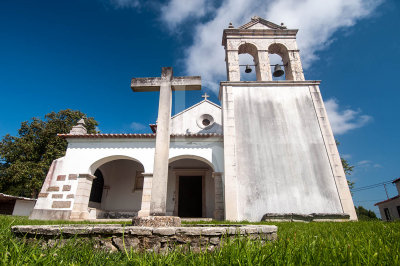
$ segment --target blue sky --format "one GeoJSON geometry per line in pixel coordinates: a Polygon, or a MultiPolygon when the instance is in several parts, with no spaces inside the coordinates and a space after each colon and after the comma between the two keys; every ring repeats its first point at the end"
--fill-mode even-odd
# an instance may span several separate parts
{"type": "MultiPolygon", "coordinates": [[[[217,98],[218,82],[226,79],[221,41],[222,29],[232,21],[235,27],[245,23],[255,14],[276,23],[284,22],[290,28],[299,28],[298,40],[307,80],[322,80],[321,89],[335,133],[335,137],[341,142],[340,152],[356,169],[350,177],[360,187],[400,177],[399,133],[400,129],[398,103],[400,92],[398,81],[400,70],[400,3],[395,0],[332,0],[328,1],[312,0],[297,1],[285,0],[261,1],[223,0],[219,1],[203,0],[184,1],[178,0],[140,2],[136,0],[68,0],[61,1],[27,0],[1,0],[0,5],[0,80],[1,102],[0,137],[8,133],[15,135],[21,122],[35,117],[42,117],[49,112],[69,108],[83,111],[100,122],[99,129],[104,133],[151,132],[147,125],[156,121],[158,102],[158,93],[133,93],[130,88],[131,77],[160,76],[161,66],[173,66],[175,75],[201,75],[203,79],[203,91],[181,92],[175,94],[173,112],[177,112],[201,100],[201,94],[207,91],[212,101],[219,103],[217,98]]],[[[377,211],[373,203],[387,198],[383,187],[355,193],[354,197],[355,203],[377,211]]],[[[388,185],[389,196],[397,195],[394,186],[388,185]]]]}

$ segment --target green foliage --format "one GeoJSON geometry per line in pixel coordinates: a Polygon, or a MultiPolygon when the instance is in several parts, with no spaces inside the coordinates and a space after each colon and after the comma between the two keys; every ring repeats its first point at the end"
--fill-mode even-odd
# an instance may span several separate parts
{"type": "Polygon", "coordinates": [[[362,221],[374,220],[378,220],[378,218],[374,212],[370,210],[368,210],[361,206],[355,207],[357,215],[359,220],[362,221]]]}
{"type": "Polygon", "coordinates": [[[334,222],[302,223],[275,223],[278,227],[278,240],[274,242],[263,243],[256,240],[232,240],[221,249],[211,252],[204,252],[200,253],[172,251],[166,254],[155,254],[151,252],[137,253],[131,251],[110,253],[93,249],[92,243],[73,238],[63,246],[56,246],[49,248],[45,248],[39,245],[38,242],[28,243],[13,236],[10,231],[11,225],[26,224],[49,224],[49,221],[33,221],[18,217],[6,216],[0,216],[0,260],[2,265],[29,265],[33,264],[50,265],[66,264],[71,265],[201,265],[315,265],[400,265],[400,240],[400,222],[387,223],[379,221],[349,222],[340,223],[334,222]]]}
{"type": "MultiPolygon", "coordinates": [[[[57,134],[68,133],[78,120],[85,116],[83,112],[68,109],[62,110],[57,113],[53,112],[45,115],[45,119],[34,118],[30,121],[22,122],[17,136],[6,135],[0,142],[0,191],[7,194],[30,197],[36,197],[42,185],[52,161],[65,155],[67,144],[66,140],[57,136],[57,134]]],[[[85,119],[87,129],[89,133],[96,133],[96,126],[99,124],[91,117],[85,119]]]]}
{"type": "MultiPolygon", "coordinates": [[[[345,174],[348,176],[352,174],[354,166],[350,165],[347,160],[341,157],[341,161],[345,174]]],[[[347,179],[347,182],[350,190],[352,190],[354,187],[355,183],[347,179]]],[[[340,144],[340,142],[336,140],[335,141],[337,146],[341,145],[340,144]]]]}

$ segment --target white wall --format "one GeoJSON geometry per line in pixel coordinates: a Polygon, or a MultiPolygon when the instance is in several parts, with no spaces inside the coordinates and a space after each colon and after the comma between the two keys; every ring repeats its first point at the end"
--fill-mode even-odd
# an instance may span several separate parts
{"type": "Polygon", "coordinates": [[[33,200],[31,201],[17,199],[15,203],[14,208],[12,215],[21,216],[29,216],[31,213],[35,205],[36,201],[33,200]]]}
{"type": "Polygon", "coordinates": [[[343,213],[333,174],[309,90],[307,86],[283,87],[233,87],[234,99],[236,150],[238,208],[239,220],[245,219],[259,221],[265,213],[300,213],[304,214],[317,213],[343,213]]]}
{"type": "Polygon", "coordinates": [[[215,133],[222,134],[222,121],[221,108],[217,105],[213,103],[207,101],[203,101],[175,115],[171,120],[171,133],[174,134],[200,133],[215,133]],[[206,114],[211,115],[214,120],[214,124],[209,126],[205,128],[201,123],[201,116],[206,114]]]}

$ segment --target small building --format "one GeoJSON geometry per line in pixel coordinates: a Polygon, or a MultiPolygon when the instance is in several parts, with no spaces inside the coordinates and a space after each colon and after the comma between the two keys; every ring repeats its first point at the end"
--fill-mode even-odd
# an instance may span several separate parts
{"type": "Polygon", "coordinates": [[[378,206],[382,220],[387,221],[389,221],[400,220],[400,178],[396,178],[393,182],[396,186],[398,193],[398,195],[389,199],[376,203],[375,206],[378,206]]]}
{"type": "Polygon", "coordinates": [[[0,214],[10,215],[23,216],[29,216],[31,213],[35,205],[36,201],[36,199],[21,197],[9,195],[1,193],[0,194],[0,214]]]}

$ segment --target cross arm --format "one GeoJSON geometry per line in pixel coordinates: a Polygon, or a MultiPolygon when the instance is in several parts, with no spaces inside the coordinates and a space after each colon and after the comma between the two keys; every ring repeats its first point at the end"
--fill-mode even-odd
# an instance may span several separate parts
{"type": "Polygon", "coordinates": [[[182,91],[185,90],[201,90],[201,77],[199,76],[187,76],[185,77],[174,77],[171,82],[172,90],[182,91]]]}
{"type": "MultiPolygon", "coordinates": [[[[181,91],[186,90],[201,90],[201,76],[188,76],[186,77],[174,77],[171,81],[171,90],[179,90],[181,91]]],[[[162,79],[161,77],[155,77],[151,78],[133,78],[131,81],[131,89],[135,92],[159,91],[162,79]]]]}
{"type": "Polygon", "coordinates": [[[154,91],[160,91],[161,79],[160,77],[154,77],[152,78],[132,78],[131,83],[131,87],[134,92],[154,91]]]}

